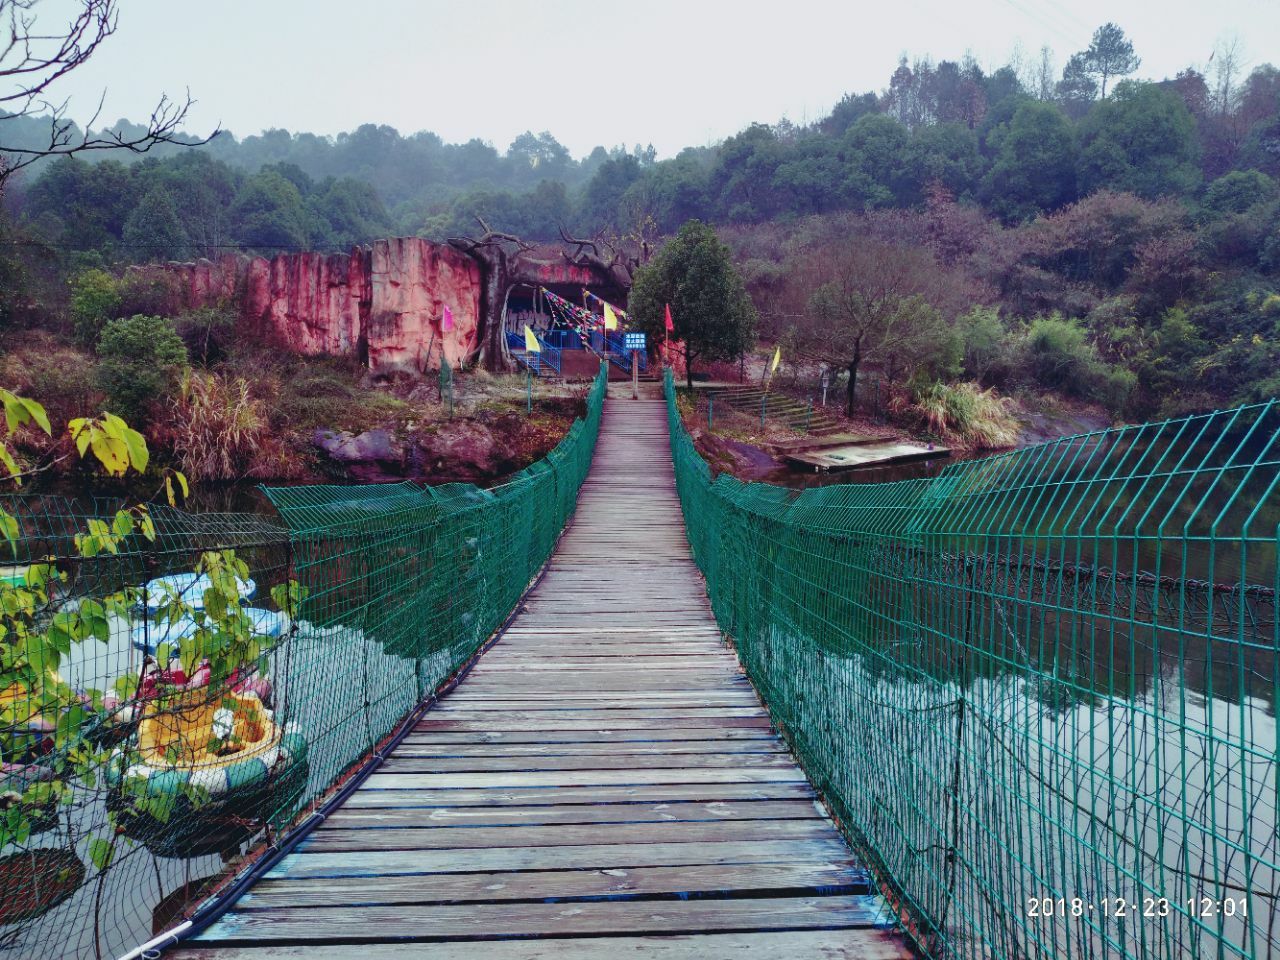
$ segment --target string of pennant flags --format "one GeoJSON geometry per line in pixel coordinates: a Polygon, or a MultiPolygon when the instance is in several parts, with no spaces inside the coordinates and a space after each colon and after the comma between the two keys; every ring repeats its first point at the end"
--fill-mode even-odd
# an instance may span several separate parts
{"type": "MultiPolygon", "coordinates": [[[[584,290],[584,301],[596,301],[602,306],[602,313],[595,313],[585,307],[581,307],[543,287],[539,289],[554,316],[563,324],[575,332],[587,343],[592,332],[617,330],[621,322],[629,320],[627,313],[589,291],[584,290]]],[[[664,306],[664,328],[665,336],[660,348],[666,363],[678,363],[682,353],[680,341],[672,339],[675,327],[670,305],[664,306]]],[[[536,335],[527,324],[524,329],[526,348],[529,352],[540,352],[540,345],[536,335]]],[[[449,306],[444,305],[441,322],[442,332],[448,332],[454,329],[454,316],[449,306]]],[[[779,344],[767,366],[766,376],[771,379],[781,362],[781,349],[779,344]]]]}

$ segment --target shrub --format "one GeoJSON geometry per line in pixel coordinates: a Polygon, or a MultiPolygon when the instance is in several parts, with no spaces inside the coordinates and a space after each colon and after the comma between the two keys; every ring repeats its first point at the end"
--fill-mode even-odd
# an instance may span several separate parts
{"type": "Polygon", "coordinates": [[[965,373],[980,383],[987,384],[1000,384],[1009,376],[1010,370],[1008,343],[1008,332],[996,309],[976,306],[956,319],[955,330],[963,346],[963,368],[965,373]]]}
{"type": "Polygon", "coordinates": [[[117,316],[130,316],[138,314],[153,316],[173,316],[179,311],[182,299],[178,278],[161,268],[138,267],[128,270],[119,282],[121,304],[117,316]]]}
{"type": "Polygon", "coordinates": [[[171,321],[163,317],[137,315],[110,321],[104,328],[96,347],[100,360],[97,377],[100,388],[106,393],[111,411],[131,421],[145,422],[147,409],[153,402],[174,390],[187,363],[187,352],[171,321]]]}
{"type": "Polygon", "coordinates": [[[1137,379],[1131,371],[1107,364],[1099,357],[1096,347],[1088,341],[1085,330],[1078,322],[1053,315],[1034,319],[1028,330],[1025,346],[1026,366],[1038,385],[1077,398],[1096,401],[1115,411],[1124,407],[1137,379]]]}
{"type": "Polygon", "coordinates": [[[231,342],[236,322],[236,313],[229,307],[205,307],[180,314],[175,321],[175,328],[186,345],[190,356],[204,366],[224,359],[232,346],[231,342]]]}
{"type": "Polygon", "coordinates": [[[1094,369],[1097,363],[1096,351],[1087,340],[1085,330],[1075,321],[1053,315],[1034,319],[1027,333],[1026,349],[1029,371],[1036,382],[1045,387],[1080,396],[1086,396],[1092,384],[1094,369]]]}
{"type": "Polygon", "coordinates": [[[1206,188],[1202,202],[1202,211],[1209,217],[1243,213],[1255,205],[1275,200],[1280,194],[1275,180],[1258,170],[1231,171],[1215,180],[1206,188]]]}
{"type": "Polygon", "coordinates": [[[88,269],[77,274],[69,281],[72,291],[70,301],[70,311],[75,338],[84,346],[91,347],[96,343],[105,325],[116,316],[121,304],[120,284],[112,275],[101,269],[88,269]]]}
{"type": "Polygon", "coordinates": [[[94,357],[57,336],[38,329],[25,331],[21,338],[14,338],[13,348],[0,357],[0,385],[43,404],[52,419],[62,422],[99,410],[103,397],[96,385],[94,357]]]}

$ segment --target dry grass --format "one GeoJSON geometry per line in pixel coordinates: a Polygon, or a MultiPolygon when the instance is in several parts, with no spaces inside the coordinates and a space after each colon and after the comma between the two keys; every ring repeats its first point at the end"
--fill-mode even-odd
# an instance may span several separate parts
{"type": "Polygon", "coordinates": [[[171,428],[173,449],[188,477],[194,480],[215,481],[237,480],[254,474],[269,475],[277,473],[277,444],[271,436],[269,421],[261,402],[252,395],[248,381],[242,378],[190,371],[184,377],[178,394],[172,402],[171,428]]]}
{"type": "MultiPolygon", "coordinates": [[[[917,392],[913,401],[907,401],[905,405],[923,418],[931,431],[943,437],[960,439],[974,449],[996,449],[1016,444],[1020,431],[1020,423],[1015,415],[1013,400],[997,395],[993,389],[982,390],[976,383],[965,382],[956,384],[932,383],[917,392]]],[[[901,401],[896,406],[905,406],[901,401]]]]}

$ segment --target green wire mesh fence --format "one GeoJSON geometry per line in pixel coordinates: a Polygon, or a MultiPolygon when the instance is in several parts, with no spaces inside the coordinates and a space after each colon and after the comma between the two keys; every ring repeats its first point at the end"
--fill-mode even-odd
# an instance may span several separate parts
{"type": "Polygon", "coordinates": [[[589,467],[599,424],[604,382],[599,378],[588,395],[586,414],[548,456],[489,490],[460,484],[431,488],[408,483],[354,487],[297,487],[266,490],[279,515],[195,514],[153,505],[154,540],[137,527],[101,549],[86,546],[84,532],[117,523],[115,508],[50,498],[9,498],[0,505],[17,523],[16,551],[0,567],[0,951],[15,958],[115,958],[173,926],[199,902],[253,862],[315,807],[500,626],[549,555],[589,467]]]}
{"type": "Polygon", "coordinates": [[[586,419],[576,420],[565,437],[547,456],[489,490],[462,483],[428,488],[407,482],[369,487],[325,486],[271,488],[265,491],[291,531],[295,575],[302,592],[298,618],[312,627],[310,635],[296,643],[303,654],[290,679],[307,690],[303,708],[317,780],[327,785],[374,747],[414,705],[460,667],[505,619],[546,559],[576,503],[577,492],[589,469],[599,425],[605,380],[598,378],[588,394],[586,419]],[[347,669],[345,682],[335,683],[335,666],[347,669]]]}
{"type": "Polygon", "coordinates": [[[929,955],[972,957],[1264,957],[1280,951],[1277,739],[1275,712],[1280,679],[1275,601],[1280,530],[1280,411],[1274,403],[1072,437],[981,460],[953,464],[930,479],[794,490],[714,476],[683,428],[669,372],[666,385],[676,477],[691,543],[722,629],[734,638],[746,669],[855,845],[869,859],[915,940],[929,955]]]}

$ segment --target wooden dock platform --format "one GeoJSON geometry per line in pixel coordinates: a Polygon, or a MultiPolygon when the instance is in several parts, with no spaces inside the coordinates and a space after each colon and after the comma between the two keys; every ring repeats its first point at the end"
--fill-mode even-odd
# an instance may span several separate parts
{"type": "Polygon", "coordinates": [[[814,792],[778,737],[730,649],[723,644],[686,541],[674,483],[663,401],[624,399],[617,388],[606,404],[599,445],[572,523],[541,580],[504,636],[348,801],[205,932],[165,954],[187,960],[276,960],[293,957],[454,960],[693,960],[909,957],[904,941],[889,930],[865,872],[815,800],[814,792]]]}

